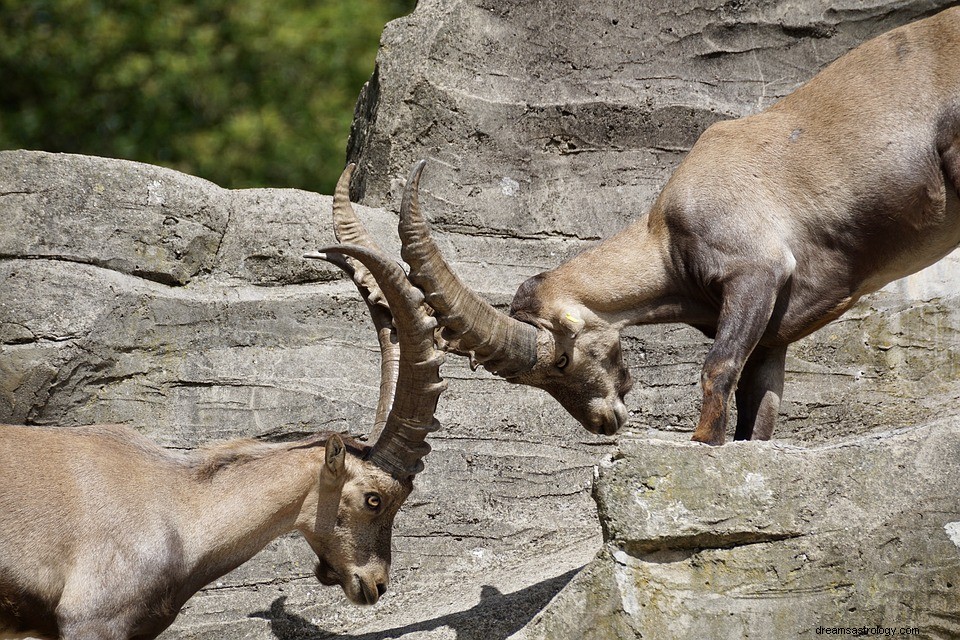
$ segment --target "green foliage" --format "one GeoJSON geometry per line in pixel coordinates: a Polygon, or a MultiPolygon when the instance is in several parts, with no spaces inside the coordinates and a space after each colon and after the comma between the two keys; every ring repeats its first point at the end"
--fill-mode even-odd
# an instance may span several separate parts
{"type": "Polygon", "coordinates": [[[252,186],[296,187],[330,193],[344,163],[346,143],[357,95],[372,72],[379,36],[386,21],[411,11],[416,0],[0,0],[0,149],[28,148],[125,158],[169,166],[233,188],[252,186]]]}

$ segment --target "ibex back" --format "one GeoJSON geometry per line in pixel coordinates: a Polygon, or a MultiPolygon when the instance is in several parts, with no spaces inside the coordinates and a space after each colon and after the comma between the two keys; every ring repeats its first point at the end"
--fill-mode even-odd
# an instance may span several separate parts
{"type": "MultiPolygon", "coordinates": [[[[433,413],[445,384],[438,375],[443,356],[433,348],[435,322],[398,264],[374,248],[340,245],[314,256],[334,261],[352,275],[373,316],[381,348],[381,386],[371,446],[363,446],[332,433],[280,445],[237,440],[188,454],[163,449],[129,428],[121,426],[58,428],[0,426],[0,638],[30,632],[65,640],[141,640],[155,637],[171,624],[185,602],[200,588],[248,560],[274,538],[289,531],[299,531],[317,555],[316,578],[325,585],[340,585],[353,603],[373,605],[385,591],[389,577],[392,524],[430,448],[424,438],[439,427],[433,413]]],[[[334,216],[338,238],[353,215],[343,180],[335,199],[334,216]]]]}
{"type": "Polygon", "coordinates": [[[685,322],[715,338],[702,370],[703,408],[692,439],[716,445],[725,441],[729,405],[735,394],[737,410],[736,439],[770,439],[782,394],[786,347],[846,312],[862,296],[933,263],[960,244],[960,8],[954,8],[873,39],[838,59],[805,85],[761,114],[713,125],[706,130],[668,182],[648,213],[621,233],[521,285],[513,301],[509,317],[498,313],[462,284],[442,258],[419,211],[416,194],[422,163],[408,181],[407,207],[401,210],[401,235],[412,281],[424,290],[442,325],[450,348],[511,381],[545,389],[590,431],[612,434],[627,421],[624,397],[632,383],[621,356],[620,332],[626,325],[685,322]]]}

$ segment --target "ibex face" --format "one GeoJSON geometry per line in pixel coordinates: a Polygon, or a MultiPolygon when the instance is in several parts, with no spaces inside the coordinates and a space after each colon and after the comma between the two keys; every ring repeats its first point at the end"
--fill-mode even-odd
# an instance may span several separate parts
{"type": "Polygon", "coordinates": [[[549,304],[550,273],[531,277],[521,285],[511,304],[510,317],[533,326],[538,330],[538,355],[536,364],[528,371],[505,378],[509,381],[536,387],[547,392],[587,429],[593,433],[611,435],[626,423],[628,416],[624,398],[634,383],[623,361],[619,329],[601,319],[584,307],[574,304],[549,304]]]}
{"type": "Polygon", "coordinates": [[[547,272],[531,278],[521,285],[514,298],[509,316],[501,314],[460,281],[443,258],[419,209],[418,186],[424,164],[421,160],[414,168],[405,188],[401,209],[399,231],[403,243],[402,256],[411,267],[410,280],[426,292],[426,299],[441,322],[448,350],[469,356],[473,366],[480,365],[512,382],[541,388],[552,396],[590,432],[611,435],[628,421],[624,397],[632,386],[632,380],[622,358],[619,327],[604,320],[585,306],[570,301],[555,285],[555,272],[547,272]]]}
{"type": "Polygon", "coordinates": [[[391,558],[391,536],[393,521],[401,505],[412,490],[412,480],[407,478],[399,480],[364,458],[366,452],[354,451],[354,455],[344,456],[344,446],[341,440],[339,444],[328,442],[326,466],[321,476],[321,484],[340,497],[338,502],[320,502],[314,518],[307,518],[300,530],[317,554],[316,576],[321,583],[329,586],[340,585],[349,599],[356,604],[369,605],[375,604],[387,588],[391,558]],[[336,493],[336,484],[341,484],[340,492],[336,493]],[[325,508],[332,512],[323,514],[325,508]]]}

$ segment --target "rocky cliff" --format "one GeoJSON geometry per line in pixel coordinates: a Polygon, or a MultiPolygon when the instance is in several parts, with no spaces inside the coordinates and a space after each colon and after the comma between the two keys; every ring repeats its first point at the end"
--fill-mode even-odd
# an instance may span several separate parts
{"type": "MultiPolygon", "coordinates": [[[[697,411],[699,366],[708,342],[687,327],[652,327],[628,331],[624,347],[638,385],[628,398],[632,423],[615,439],[590,437],[545,394],[505,384],[451,356],[442,371],[451,386],[441,399],[433,452],[396,524],[392,589],[374,609],[353,608],[336,590],[317,586],[307,545],[287,537],[194,598],[165,638],[439,638],[574,637],[594,627],[622,637],[731,637],[787,637],[827,623],[923,625],[928,637],[953,637],[958,612],[944,601],[957,583],[956,415],[958,261],[952,256],[922,273],[892,285],[791,350],[779,443],[708,450],[686,444],[697,411]],[[602,461],[595,500],[592,468],[602,461]],[[527,629],[520,629],[571,583],[527,629]]],[[[814,3],[722,2],[519,2],[504,0],[422,0],[413,15],[387,26],[375,74],[361,96],[348,155],[360,165],[353,196],[374,233],[395,250],[394,215],[404,177],[415,159],[429,158],[421,198],[443,248],[467,282],[503,306],[521,281],[609,234],[643,211],[705,126],[719,119],[754,112],[790,91],[838,55],[873,35],[935,11],[947,2],[842,2],[826,9],[814,3]]],[[[0,421],[34,424],[127,423],[168,446],[182,448],[225,437],[287,438],[326,428],[362,434],[369,428],[377,391],[377,345],[356,292],[330,268],[300,259],[301,253],[331,241],[329,197],[290,190],[229,191],[173,171],[122,161],[29,152],[1,152],[0,174],[0,421]]]]}

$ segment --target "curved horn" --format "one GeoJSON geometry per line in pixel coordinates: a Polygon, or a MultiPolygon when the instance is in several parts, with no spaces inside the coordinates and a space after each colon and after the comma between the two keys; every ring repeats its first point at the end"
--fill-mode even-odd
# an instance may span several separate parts
{"type": "Polygon", "coordinates": [[[371,292],[357,274],[357,266],[362,267],[368,279],[375,282],[372,276],[361,263],[337,253],[322,254],[318,253],[306,253],[304,258],[323,259],[341,268],[353,280],[369,310],[377,334],[381,358],[380,390],[373,428],[369,436],[370,441],[376,441],[385,426],[387,416],[391,408],[399,375],[399,366],[400,350],[391,312],[377,285],[376,291],[381,295],[375,302],[371,292]]]}
{"type": "Polygon", "coordinates": [[[402,241],[402,257],[411,266],[410,281],[426,292],[426,300],[439,316],[452,350],[470,356],[472,365],[475,361],[499,376],[510,378],[532,369],[537,362],[538,331],[534,326],[517,320],[499,312],[473,291],[464,285],[444,259],[430,233],[429,226],[420,211],[418,196],[419,180],[426,162],[422,160],[413,167],[403,193],[398,230],[402,241]]]}
{"type": "MultiPolygon", "coordinates": [[[[399,372],[399,347],[389,307],[376,280],[365,266],[357,260],[338,254],[323,255],[316,253],[306,253],[304,258],[323,259],[336,265],[349,275],[354,282],[369,310],[377,333],[381,356],[380,390],[373,430],[369,437],[374,442],[383,429],[394,398],[399,372]]],[[[349,198],[349,186],[356,164],[350,163],[345,168],[337,182],[333,199],[332,215],[335,236],[340,243],[359,245],[377,252],[383,253],[357,215],[349,198]]]]}
{"type": "Polygon", "coordinates": [[[423,467],[422,458],[431,450],[425,438],[440,426],[434,416],[439,396],[446,387],[446,382],[440,378],[439,369],[443,361],[443,354],[434,348],[434,329],[437,323],[424,306],[422,293],[410,284],[400,265],[365,247],[344,245],[320,249],[319,255],[338,253],[358,260],[368,269],[380,285],[393,316],[400,348],[399,377],[392,405],[383,428],[370,453],[370,461],[398,477],[416,475],[423,467]]]}
{"type": "MultiPolygon", "coordinates": [[[[370,436],[371,441],[376,441],[384,426],[394,398],[399,372],[399,345],[388,306],[376,280],[365,266],[357,260],[344,258],[353,268],[352,277],[369,309],[377,332],[381,355],[381,385],[374,426],[370,436]]],[[[334,191],[332,214],[335,236],[340,244],[350,244],[365,247],[373,251],[384,253],[355,212],[349,197],[349,188],[356,163],[349,163],[342,172],[334,191]]]]}
{"type": "MultiPolygon", "coordinates": [[[[335,237],[339,243],[364,247],[375,252],[384,253],[380,247],[372,237],[357,215],[349,198],[349,188],[353,173],[356,167],[356,163],[348,163],[337,182],[333,198],[332,214],[335,237]]],[[[387,306],[377,283],[363,264],[355,260],[348,260],[354,269],[351,275],[358,286],[363,286],[370,292],[371,302],[387,306]]]]}

